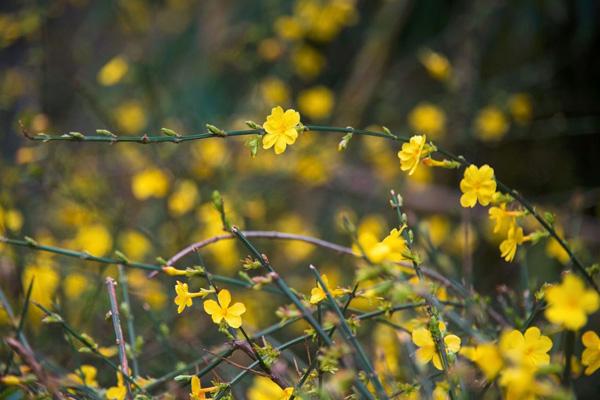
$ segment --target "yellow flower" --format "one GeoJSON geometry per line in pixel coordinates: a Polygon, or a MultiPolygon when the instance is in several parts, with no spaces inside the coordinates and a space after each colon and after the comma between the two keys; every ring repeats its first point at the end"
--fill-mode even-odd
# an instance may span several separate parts
{"type": "Polygon", "coordinates": [[[111,86],[119,83],[128,71],[129,67],[126,59],[122,56],[116,56],[103,66],[98,73],[97,78],[98,82],[102,85],[107,86],[111,86]]]}
{"type": "Polygon", "coordinates": [[[509,400],[522,400],[520,399],[532,400],[536,399],[535,392],[536,383],[535,380],[535,370],[522,365],[520,366],[505,368],[502,372],[499,382],[500,386],[504,387],[506,391],[506,399],[509,400]]]}
{"type": "Polygon", "coordinates": [[[463,178],[460,183],[460,188],[463,194],[460,199],[461,207],[473,207],[477,204],[477,200],[483,206],[487,206],[490,202],[496,190],[496,182],[494,176],[494,171],[489,165],[485,164],[479,168],[475,165],[471,165],[465,169],[463,178]]]}
{"type": "Polygon", "coordinates": [[[525,124],[532,120],[533,108],[531,97],[525,93],[518,93],[511,96],[508,101],[508,106],[511,114],[513,118],[517,123],[521,124],[525,124]]]}
{"type": "Polygon", "coordinates": [[[452,73],[452,67],[450,63],[447,58],[443,55],[437,52],[435,52],[429,49],[424,49],[419,55],[419,59],[428,72],[432,77],[441,81],[446,81],[451,77],[452,73]]]}
{"type": "Polygon", "coordinates": [[[520,226],[519,228],[513,220],[512,226],[508,229],[507,238],[501,242],[499,247],[501,252],[501,257],[507,262],[511,262],[515,257],[518,245],[520,245],[527,241],[532,237],[523,235],[523,230],[520,226]]]}
{"type": "Polygon", "coordinates": [[[599,306],[599,295],[593,290],[586,290],[583,281],[578,277],[573,274],[565,274],[561,285],[553,285],[545,290],[545,298],[548,304],[545,314],[546,318],[552,323],[560,325],[569,330],[578,330],[586,324],[587,320],[587,315],[591,314],[597,310],[599,306]]]}
{"type": "Polygon", "coordinates": [[[303,45],[296,48],[292,53],[292,62],[295,72],[302,78],[307,80],[313,78],[319,74],[325,64],[325,58],[316,50],[312,46],[303,45]]]}
{"type": "Polygon", "coordinates": [[[117,107],[114,113],[114,117],[120,129],[126,133],[137,133],[146,126],[146,114],[141,104],[136,101],[129,101],[117,107]]]}
{"type": "Polygon", "coordinates": [[[582,342],[585,347],[581,357],[581,363],[588,368],[585,369],[585,375],[590,375],[600,368],[600,339],[596,333],[592,331],[586,331],[582,336],[582,342]]]}
{"type": "Polygon", "coordinates": [[[113,247],[113,240],[107,228],[101,224],[93,224],[80,227],[74,239],[74,243],[77,248],[84,250],[96,256],[101,256],[108,252],[113,247]]]}
{"type": "Polygon", "coordinates": [[[85,290],[88,285],[88,280],[85,275],[75,272],[71,273],[64,278],[63,285],[65,296],[70,300],[74,300],[80,297],[80,296],[85,290]]]}
{"type": "Polygon", "coordinates": [[[143,234],[135,230],[130,229],[125,231],[119,235],[119,248],[123,251],[125,255],[135,260],[141,260],[151,249],[152,244],[148,238],[143,234]]]}
{"type": "Polygon", "coordinates": [[[439,381],[441,382],[436,383],[435,389],[433,390],[432,397],[433,400],[450,400],[449,391],[449,386],[448,382],[444,381],[439,381]]]}
{"type": "MultiPolygon", "coordinates": [[[[420,348],[415,352],[417,362],[423,365],[431,361],[432,361],[434,366],[439,370],[443,370],[441,359],[430,331],[426,328],[419,328],[412,331],[412,342],[420,348]]],[[[461,339],[455,335],[451,334],[444,337],[444,341],[447,354],[453,354],[459,351],[461,342],[461,339]]]]}
{"type": "Polygon", "coordinates": [[[164,197],[167,193],[169,186],[169,182],[167,174],[163,171],[157,168],[150,168],[137,173],[132,180],[132,191],[137,200],[144,200],[153,197],[160,198],[164,197]]]}
{"type": "Polygon", "coordinates": [[[288,86],[280,79],[272,77],[266,79],[261,82],[260,86],[260,90],[263,98],[265,102],[269,105],[280,104],[284,104],[288,103],[290,95],[288,86]]]}
{"type": "MultiPolygon", "coordinates": [[[[189,284],[178,281],[177,280],[175,288],[177,295],[174,300],[174,302],[178,307],[178,313],[180,313],[187,307],[191,307],[193,303],[193,298],[204,298],[209,294],[215,292],[212,290],[201,289],[199,292],[189,292],[188,285],[189,284]]],[[[165,269],[163,267],[163,272],[165,269]]]]}
{"type": "Polygon", "coordinates": [[[507,232],[513,225],[516,217],[519,217],[523,215],[523,212],[519,211],[512,211],[506,210],[506,204],[502,203],[499,207],[491,207],[489,210],[489,216],[491,220],[495,222],[493,233],[500,233],[507,232]]]}
{"type": "Polygon", "coordinates": [[[124,400],[127,394],[127,389],[124,383],[124,379],[120,371],[117,375],[117,386],[111,387],[106,391],[106,398],[109,400],[124,400]]]}
{"type": "MultiPolygon", "coordinates": [[[[319,283],[311,291],[310,304],[318,304],[323,300],[327,298],[326,293],[319,283]]],[[[322,279],[326,289],[330,292],[332,296],[339,296],[345,293],[345,290],[340,288],[332,290],[329,285],[329,282],[326,274],[322,274],[320,279],[322,279]]]]}
{"type": "Polygon", "coordinates": [[[442,109],[430,103],[422,102],[412,109],[408,115],[408,122],[411,128],[418,133],[429,135],[435,139],[442,137],[445,132],[446,116],[442,109]]]}
{"type": "Polygon", "coordinates": [[[13,209],[8,209],[4,210],[0,206],[0,233],[2,233],[4,227],[5,227],[14,232],[19,231],[23,224],[23,217],[20,211],[13,209]]]}
{"type": "Polygon", "coordinates": [[[169,210],[173,216],[180,216],[191,210],[195,205],[199,197],[197,186],[192,180],[184,180],[179,182],[173,194],[169,197],[168,204],[169,210]]]}
{"type": "Polygon", "coordinates": [[[7,375],[0,377],[0,382],[5,385],[9,386],[13,386],[20,385],[21,383],[21,378],[15,375],[7,374],[7,375]]]}
{"type": "Polygon", "coordinates": [[[404,171],[409,171],[408,174],[412,175],[416,169],[420,162],[422,157],[426,155],[427,151],[424,151],[426,143],[426,135],[415,135],[410,138],[410,141],[403,144],[401,149],[398,153],[398,158],[400,159],[401,169],[404,171]]]}
{"type": "Polygon", "coordinates": [[[81,365],[79,369],[76,373],[72,373],[68,375],[68,378],[74,382],[79,385],[83,385],[96,388],[98,387],[98,383],[96,380],[97,370],[94,366],[88,365],[81,365]],[[81,376],[81,375],[83,375],[83,380],[81,376]]]}
{"type": "Polygon", "coordinates": [[[334,105],[334,96],[332,91],[328,88],[321,85],[301,91],[298,96],[297,102],[299,108],[303,115],[305,115],[314,120],[321,120],[330,116],[334,105]]]}
{"type": "Polygon", "coordinates": [[[474,347],[465,347],[461,349],[461,354],[476,364],[482,371],[488,380],[493,380],[503,367],[503,360],[497,345],[493,343],[484,343],[474,347]]]}
{"type": "Polygon", "coordinates": [[[376,237],[370,232],[364,232],[359,234],[358,240],[358,244],[353,246],[354,253],[361,254],[361,250],[365,252],[366,257],[373,263],[392,262],[397,262],[407,259],[404,255],[407,250],[406,243],[401,234],[403,229],[394,228],[383,241],[378,241],[376,237]]]}
{"type": "Polygon", "coordinates": [[[204,311],[211,316],[214,323],[220,324],[223,319],[231,328],[239,328],[242,324],[242,320],[241,315],[246,312],[246,308],[243,303],[237,302],[230,306],[231,300],[230,292],[226,289],[222,289],[218,294],[218,302],[213,300],[208,300],[204,302],[204,311]]]}
{"type": "Polygon", "coordinates": [[[206,393],[210,393],[218,391],[218,387],[212,386],[213,387],[202,388],[200,379],[196,376],[191,377],[191,385],[190,400],[206,400],[206,393]]]}
{"type": "Polygon", "coordinates": [[[265,133],[262,140],[264,149],[268,149],[274,146],[275,154],[280,154],[284,152],[287,145],[293,144],[296,140],[298,136],[297,126],[300,122],[300,114],[293,109],[289,109],[285,111],[279,106],[273,108],[271,112],[263,126],[265,133]]]}
{"type": "Polygon", "coordinates": [[[509,123],[507,119],[500,109],[494,106],[489,106],[482,109],[477,116],[475,122],[475,130],[478,137],[485,141],[492,141],[500,139],[505,135],[509,128],[509,123]]]}
{"type": "Polygon", "coordinates": [[[266,377],[259,376],[254,379],[252,387],[248,391],[247,396],[248,400],[288,400],[293,393],[293,388],[289,387],[284,389],[281,388],[270,379],[266,377]]]}
{"type": "Polygon", "coordinates": [[[281,38],[289,40],[296,40],[301,38],[304,32],[301,24],[296,18],[288,16],[281,16],[275,21],[274,26],[276,32],[281,38]]]}
{"type": "Polygon", "coordinates": [[[552,347],[553,344],[550,338],[541,334],[540,330],[536,327],[531,327],[526,330],[524,334],[517,330],[513,330],[509,332],[505,332],[501,335],[499,347],[502,354],[517,364],[534,369],[550,364],[550,358],[548,352],[552,347]]]}

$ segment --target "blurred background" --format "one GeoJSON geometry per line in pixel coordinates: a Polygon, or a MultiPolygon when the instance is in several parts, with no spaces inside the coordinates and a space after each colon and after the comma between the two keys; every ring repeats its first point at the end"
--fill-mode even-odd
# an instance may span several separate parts
{"type": "MultiPolygon", "coordinates": [[[[390,188],[404,196],[412,225],[438,270],[501,303],[521,279],[525,263],[532,288],[556,278],[569,258],[552,242],[544,240],[520,252],[514,264],[501,261],[497,246],[502,238],[492,235],[485,209],[463,210],[458,203],[459,172],[421,168],[410,178],[399,169],[398,144],[375,138],[354,137],[345,152],[337,152],[338,134],[305,133],[280,157],[261,149],[253,159],[241,138],[203,140],[176,145],[30,143],[20,132],[18,120],[32,133],[62,134],[73,130],[91,135],[100,127],[122,135],[159,135],[162,126],[184,134],[203,132],[206,122],[227,129],[243,129],[245,119],[262,123],[275,104],[299,110],[303,123],[391,130],[402,135],[423,134],[444,148],[480,164],[490,163],[499,178],[538,204],[541,210],[556,212],[558,226],[587,265],[597,261],[600,247],[600,109],[599,4],[593,0],[557,1],[326,0],[260,1],[204,0],[18,1],[0,3],[0,235],[21,238],[27,234],[40,242],[108,256],[118,249],[133,260],[152,262],[157,255],[167,258],[192,242],[223,233],[219,219],[209,200],[213,189],[223,193],[232,222],[247,229],[276,230],[313,236],[350,246],[352,241],[340,228],[340,214],[349,214],[360,228],[383,237],[397,224],[387,202],[390,188]]],[[[103,320],[107,302],[101,277],[115,271],[104,266],[0,245],[0,284],[16,309],[22,302],[24,289],[35,275],[34,301],[61,309],[70,322],[84,331],[110,326],[103,320]]],[[[129,275],[138,332],[148,340],[141,357],[146,375],[159,376],[203,346],[222,340],[198,333],[213,328],[207,318],[199,318],[200,309],[176,316],[172,279],[147,279],[143,272],[132,270],[129,275]],[[173,352],[152,337],[162,323],[170,327],[173,352]]],[[[256,241],[297,288],[309,291],[307,263],[316,263],[339,285],[352,282],[353,261],[298,242],[256,241]]],[[[39,326],[40,313],[32,308],[26,330],[55,366],[69,370],[78,364],[56,328],[39,326]]],[[[223,241],[204,250],[200,259],[190,257],[182,266],[202,262],[211,272],[235,276],[245,252],[233,241],[223,241]]],[[[239,292],[248,307],[247,325],[258,328],[277,321],[263,294],[239,292]]],[[[114,380],[109,370],[101,379],[114,380]]]]}

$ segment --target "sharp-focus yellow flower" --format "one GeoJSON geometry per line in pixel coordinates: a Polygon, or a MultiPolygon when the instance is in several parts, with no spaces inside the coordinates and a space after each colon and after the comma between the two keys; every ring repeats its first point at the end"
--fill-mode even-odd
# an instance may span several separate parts
{"type": "Polygon", "coordinates": [[[409,112],[408,117],[408,122],[411,128],[418,133],[428,135],[435,139],[442,137],[445,132],[446,120],[446,116],[443,110],[434,104],[424,102],[419,104],[409,112]]]}
{"type": "Polygon", "coordinates": [[[206,400],[206,393],[210,393],[218,391],[218,387],[212,386],[213,387],[202,388],[200,379],[196,376],[191,377],[191,385],[190,400],[206,400]]]}
{"type": "Polygon", "coordinates": [[[516,364],[523,365],[530,368],[536,369],[543,366],[548,365],[550,361],[550,357],[548,353],[553,344],[550,338],[541,334],[540,330],[536,327],[531,327],[526,330],[524,334],[517,330],[513,330],[509,332],[504,332],[501,336],[499,346],[501,353],[516,364]]]}
{"type": "MultiPolygon", "coordinates": [[[[326,293],[319,283],[311,291],[310,304],[317,304],[326,299],[326,293]]],[[[340,288],[334,289],[330,288],[328,279],[326,274],[322,274],[320,279],[322,279],[326,289],[330,292],[332,296],[339,296],[345,293],[345,290],[340,288]]]]}
{"type": "Polygon", "coordinates": [[[551,322],[570,330],[578,330],[586,324],[588,315],[598,310],[599,304],[599,295],[593,290],[586,290],[584,283],[580,278],[571,273],[565,275],[561,284],[553,285],[545,290],[545,299],[548,303],[548,307],[545,312],[546,318],[551,322]]]}
{"type": "Polygon", "coordinates": [[[68,378],[77,384],[97,388],[99,383],[96,381],[97,369],[93,366],[84,364],[80,366],[79,371],[69,374],[68,378]],[[83,380],[81,376],[81,375],[83,375],[83,380]]]}
{"type": "Polygon", "coordinates": [[[451,77],[452,73],[452,67],[450,63],[447,58],[443,55],[437,52],[435,52],[429,49],[425,49],[419,53],[419,59],[429,74],[434,78],[441,81],[446,81],[451,77]]]}
{"type": "Polygon", "coordinates": [[[355,253],[359,254],[363,251],[368,259],[373,263],[392,262],[398,262],[406,259],[405,255],[407,251],[406,243],[402,235],[403,229],[394,228],[387,237],[380,241],[370,232],[364,232],[359,234],[358,241],[358,245],[354,245],[353,249],[355,253]]]}
{"type": "MultiPolygon", "coordinates": [[[[439,370],[443,370],[442,362],[431,333],[427,328],[420,328],[413,330],[412,335],[413,343],[419,347],[415,354],[417,362],[423,365],[431,361],[432,361],[434,366],[439,370]]],[[[458,336],[452,334],[444,336],[444,341],[447,354],[452,354],[456,353],[460,350],[461,340],[458,336]]]]}
{"type": "Polygon", "coordinates": [[[220,324],[223,319],[231,328],[239,328],[242,324],[242,320],[241,315],[246,312],[246,308],[243,303],[237,302],[230,306],[231,300],[230,292],[226,289],[222,289],[218,294],[218,302],[213,300],[208,300],[204,302],[204,309],[206,313],[210,315],[214,323],[220,324]]]}
{"type": "Polygon", "coordinates": [[[150,168],[137,173],[132,180],[132,191],[137,200],[144,200],[153,197],[160,198],[164,197],[167,193],[169,186],[169,180],[167,174],[163,171],[157,168],[150,168]]]}
{"type": "Polygon", "coordinates": [[[508,106],[511,114],[513,118],[517,123],[521,124],[525,124],[531,121],[533,112],[533,106],[531,98],[528,94],[524,93],[518,93],[511,96],[508,101],[508,106]]]}
{"type": "Polygon", "coordinates": [[[111,387],[106,391],[106,398],[109,400],[124,400],[127,394],[127,389],[124,383],[124,379],[120,371],[117,375],[117,386],[111,387]]]}
{"type": "Polygon", "coordinates": [[[329,117],[334,107],[334,93],[328,88],[321,85],[301,91],[298,96],[297,103],[302,115],[305,115],[314,120],[321,120],[329,117]]]}
{"type": "Polygon", "coordinates": [[[98,73],[97,78],[98,82],[102,85],[107,86],[111,86],[119,83],[128,71],[129,67],[127,60],[122,56],[116,56],[103,66],[98,73]]]}
{"type": "Polygon", "coordinates": [[[488,141],[493,141],[501,139],[505,135],[509,128],[509,122],[505,116],[499,108],[494,106],[489,106],[482,109],[477,116],[475,122],[475,130],[477,135],[481,140],[488,141]]]}
{"type": "Polygon", "coordinates": [[[254,380],[252,387],[248,390],[247,395],[248,400],[288,400],[293,393],[293,388],[289,387],[284,389],[281,388],[269,378],[261,376],[257,376],[254,380]]]}
{"type": "Polygon", "coordinates": [[[173,216],[180,216],[191,210],[195,205],[199,197],[199,193],[196,184],[190,180],[184,180],[179,182],[174,192],[169,198],[168,203],[169,210],[173,216]]]}
{"type": "MultiPolygon", "coordinates": [[[[188,285],[189,284],[178,281],[177,280],[175,288],[177,295],[174,300],[174,302],[178,307],[178,313],[180,313],[187,307],[191,307],[193,303],[193,298],[204,298],[209,294],[214,292],[213,290],[209,290],[203,289],[197,292],[189,292],[188,285]]],[[[166,267],[167,269],[173,267],[166,267]]],[[[165,268],[162,269],[165,271],[165,268]]],[[[175,268],[172,269],[175,270],[175,268]]]]}
{"type": "Polygon", "coordinates": [[[581,357],[581,363],[586,367],[585,371],[585,375],[590,375],[600,368],[600,339],[596,333],[592,331],[586,331],[582,336],[582,342],[585,347],[581,357]]]}
{"type": "Polygon", "coordinates": [[[293,109],[289,109],[284,112],[283,108],[279,106],[273,108],[265,123],[264,122],[263,127],[266,132],[263,137],[263,148],[268,149],[274,146],[275,154],[281,154],[286,150],[286,146],[295,143],[298,136],[297,126],[300,122],[300,114],[293,109]]]}
{"type": "Polygon", "coordinates": [[[429,152],[425,151],[426,141],[426,135],[415,135],[410,138],[410,141],[403,144],[401,150],[397,153],[400,160],[401,168],[404,171],[409,171],[408,174],[412,175],[423,157],[429,152]]]}
{"type": "Polygon", "coordinates": [[[510,262],[514,259],[517,249],[517,247],[525,242],[530,240],[530,236],[524,236],[522,228],[516,225],[514,220],[512,226],[508,229],[507,238],[501,242],[499,247],[501,252],[501,256],[506,262],[510,262]]]}
{"type": "Polygon", "coordinates": [[[496,182],[494,176],[494,170],[489,165],[485,164],[479,168],[475,165],[471,165],[465,169],[463,178],[460,183],[460,188],[463,193],[460,199],[461,207],[473,207],[479,202],[483,206],[487,206],[490,202],[496,190],[496,182]]]}
{"type": "Polygon", "coordinates": [[[497,345],[493,343],[484,343],[474,347],[465,347],[461,348],[460,354],[464,356],[476,364],[484,374],[489,381],[493,380],[498,374],[503,367],[503,360],[497,345]]]}

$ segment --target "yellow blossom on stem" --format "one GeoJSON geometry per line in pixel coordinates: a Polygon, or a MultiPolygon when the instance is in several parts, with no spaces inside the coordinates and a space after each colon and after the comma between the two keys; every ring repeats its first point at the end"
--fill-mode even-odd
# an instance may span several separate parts
{"type": "Polygon", "coordinates": [[[496,191],[496,182],[494,176],[494,170],[489,165],[485,164],[479,168],[475,165],[471,165],[465,169],[463,178],[460,183],[460,188],[463,194],[460,199],[461,207],[473,207],[479,202],[483,206],[487,206],[491,201],[496,191]]]}
{"type": "Polygon", "coordinates": [[[581,357],[581,363],[586,367],[585,372],[584,370],[585,375],[590,375],[600,368],[600,339],[596,333],[592,331],[586,331],[582,336],[582,342],[585,347],[581,357]]]}
{"type": "Polygon", "coordinates": [[[200,379],[196,376],[191,377],[191,391],[189,396],[191,400],[206,400],[206,393],[211,393],[217,391],[218,387],[213,386],[205,388],[202,388],[200,379]]]}
{"type": "Polygon", "coordinates": [[[88,365],[81,365],[76,373],[72,373],[68,375],[69,379],[78,384],[96,388],[98,387],[98,383],[96,380],[97,370],[94,366],[88,365]]]}
{"type": "MultiPolygon", "coordinates": [[[[432,361],[435,368],[442,371],[442,362],[431,333],[427,328],[417,328],[412,333],[412,342],[419,347],[415,354],[417,362],[424,365],[431,361],[432,361]]],[[[451,334],[445,336],[443,340],[445,344],[447,354],[452,354],[456,353],[460,350],[461,340],[458,336],[451,334]]]]}
{"type": "Polygon", "coordinates": [[[127,389],[124,383],[124,379],[120,371],[117,375],[117,386],[111,387],[106,391],[106,398],[109,400],[124,400],[127,394],[127,389]]]}
{"type": "Polygon", "coordinates": [[[553,343],[549,337],[542,335],[540,330],[536,327],[531,327],[526,330],[524,334],[517,330],[513,330],[508,332],[504,332],[501,336],[499,346],[501,353],[516,364],[522,364],[528,367],[535,369],[549,364],[550,358],[548,352],[552,347],[553,343]]]}
{"type": "Polygon", "coordinates": [[[189,292],[188,285],[189,284],[178,281],[177,280],[175,288],[177,295],[174,300],[174,302],[178,307],[178,313],[181,313],[187,307],[191,307],[193,303],[193,298],[204,298],[209,294],[215,292],[212,290],[202,289],[197,292],[189,292]]]}
{"type": "Polygon", "coordinates": [[[402,232],[404,228],[399,229],[394,228],[387,237],[380,241],[370,232],[364,232],[358,235],[358,244],[354,245],[353,249],[356,254],[361,254],[361,249],[372,263],[392,262],[406,260],[405,254],[407,250],[406,242],[402,236],[402,232]]]}
{"type": "Polygon", "coordinates": [[[481,369],[487,379],[491,381],[498,375],[503,366],[503,360],[501,354],[497,345],[493,343],[484,343],[474,347],[465,347],[461,348],[460,354],[472,361],[481,369]]]}
{"type": "Polygon", "coordinates": [[[171,266],[163,266],[162,269],[163,272],[170,276],[181,276],[186,275],[187,272],[185,270],[181,270],[171,266]]]}
{"type": "Polygon", "coordinates": [[[300,114],[296,111],[292,109],[289,109],[284,112],[283,108],[279,106],[273,108],[271,112],[263,126],[265,133],[262,141],[264,149],[268,149],[274,146],[275,154],[280,154],[284,152],[286,148],[286,146],[295,143],[298,136],[297,125],[300,124],[300,114]]]}
{"type": "Polygon", "coordinates": [[[289,387],[284,389],[280,387],[269,378],[262,376],[258,376],[254,379],[254,383],[248,391],[247,396],[248,400],[287,400],[293,395],[293,387],[289,387]]]}
{"type": "Polygon", "coordinates": [[[231,300],[230,292],[226,289],[222,289],[218,294],[218,302],[214,300],[208,300],[204,302],[204,309],[206,313],[210,315],[214,323],[220,324],[223,319],[231,328],[239,328],[242,324],[242,320],[241,315],[246,312],[246,308],[243,303],[237,302],[230,306],[231,300]]]}
{"type": "Polygon", "coordinates": [[[412,176],[422,158],[429,152],[425,151],[426,139],[426,135],[415,135],[410,138],[410,141],[403,144],[401,149],[398,153],[398,157],[400,160],[402,171],[409,171],[408,174],[412,176]]]}
{"type": "Polygon", "coordinates": [[[518,245],[520,245],[527,241],[531,240],[531,235],[524,236],[522,228],[516,225],[516,224],[513,220],[512,225],[508,230],[507,238],[501,242],[499,247],[501,252],[501,256],[505,261],[510,262],[513,260],[517,250],[518,245]]]}
{"type": "MultiPolygon", "coordinates": [[[[326,298],[326,293],[319,283],[317,283],[317,286],[311,290],[311,296],[309,300],[311,304],[318,304],[326,298]]],[[[326,289],[330,292],[332,296],[339,296],[347,292],[343,289],[339,288],[332,290],[329,286],[329,282],[326,274],[322,274],[320,279],[322,279],[326,289]]]]}
{"type": "Polygon", "coordinates": [[[584,326],[587,322],[587,315],[595,312],[599,307],[599,295],[593,290],[586,290],[584,283],[580,278],[571,273],[564,275],[562,283],[548,287],[545,291],[545,299],[548,303],[548,307],[545,312],[546,318],[551,322],[570,330],[577,330],[584,326]]]}
{"type": "Polygon", "coordinates": [[[502,203],[499,207],[491,207],[489,210],[489,216],[491,220],[495,223],[493,231],[494,233],[505,232],[512,226],[516,218],[525,214],[521,211],[514,211],[506,210],[506,204],[502,203]]]}

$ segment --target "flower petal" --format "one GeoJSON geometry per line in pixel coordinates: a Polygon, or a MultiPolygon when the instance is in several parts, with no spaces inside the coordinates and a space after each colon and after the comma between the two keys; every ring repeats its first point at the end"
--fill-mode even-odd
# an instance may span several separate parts
{"type": "Polygon", "coordinates": [[[218,294],[218,298],[221,308],[226,309],[229,305],[231,302],[231,297],[230,292],[226,289],[222,289],[218,294]]]}

